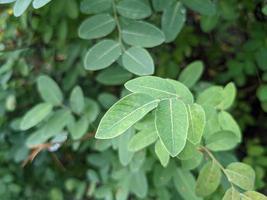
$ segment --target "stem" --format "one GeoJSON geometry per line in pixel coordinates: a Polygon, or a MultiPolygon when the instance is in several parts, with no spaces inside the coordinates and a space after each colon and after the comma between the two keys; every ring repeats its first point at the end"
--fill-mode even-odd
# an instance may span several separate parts
{"type": "Polygon", "coordinates": [[[116,7],[116,3],[115,0],[112,0],[113,10],[114,16],[115,22],[116,20],[116,24],[118,31],[118,40],[123,50],[124,52],[125,50],[125,48],[123,44],[122,37],[122,31],[119,20],[117,13],[116,7]]]}

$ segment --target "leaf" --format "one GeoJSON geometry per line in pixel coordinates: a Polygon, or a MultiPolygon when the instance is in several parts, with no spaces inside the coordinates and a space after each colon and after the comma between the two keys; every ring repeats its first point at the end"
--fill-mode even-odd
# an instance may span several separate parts
{"type": "Polygon", "coordinates": [[[194,98],[192,94],[188,88],[183,84],[177,81],[169,79],[167,79],[167,83],[168,81],[173,87],[177,96],[177,98],[178,98],[182,99],[185,103],[192,104],[194,102],[194,98]]]}
{"type": "Polygon", "coordinates": [[[40,103],[32,108],[26,113],[22,119],[22,120],[20,124],[20,129],[23,130],[27,130],[33,127],[38,124],[45,118],[49,115],[52,110],[52,105],[48,103],[40,103]]]}
{"type": "Polygon", "coordinates": [[[16,1],[13,8],[14,16],[17,17],[21,16],[26,10],[29,6],[32,1],[33,0],[16,0],[16,1]]]}
{"type": "Polygon", "coordinates": [[[189,119],[188,139],[188,140],[194,144],[197,144],[201,141],[204,130],[206,123],[205,111],[204,110],[200,105],[196,104],[192,104],[187,106],[188,113],[189,119]]]}
{"type": "Polygon", "coordinates": [[[198,151],[197,151],[192,158],[185,160],[181,160],[182,166],[183,169],[188,170],[192,170],[198,167],[201,163],[203,159],[203,154],[198,151]]]}
{"type": "Polygon", "coordinates": [[[160,140],[158,140],[155,145],[155,152],[160,162],[163,167],[167,167],[168,163],[169,163],[170,157],[168,152],[164,145],[162,144],[160,140]]]}
{"type": "Polygon", "coordinates": [[[224,195],[222,200],[240,200],[240,193],[233,187],[232,187],[228,189],[224,195]]]}
{"type": "Polygon", "coordinates": [[[169,1],[163,0],[152,0],[152,4],[155,11],[159,12],[161,11],[165,11],[163,10],[169,6],[169,4],[170,4],[174,2],[174,0],[167,0],[169,1]]]}
{"type": "Polygon", "coordinates": [[[252,190],[254,186],[255,178],[255,173],[253,169],[248,165],[240,162],[235,162],[228,165],[225,171],[227,176],[229,180],[230,181],[234,184],[245,190],[252,190]]]}
{"type": "Polygon", "coordinates": [[[165,39],[163,32],[155,26],[149,23],[141,21],[132,21],[128,26],[122,27],[122,37],[125,42],[126,43],[130,45],[149,48],[157,46],[163,43],[165,39]]]}
{"type": "Polygon", "coordinates": [[[131,139],[128,146],[129,151],[131,151],[135,152],[140,150],[150,145],[156,141],[158,137],[157,133],[154,131],[150,129],[146,129],[148,130],[143,130],[139,132],[131,138],[131,139]]]}
{"type": "Polygon", "coordinates": [[[32,2],[34,8],[37,9],[38,9],[49,3],[51,0],[33,0],[33,4],[32,2]]]}
{"type": "Polygon", "coordinates": [[[98,128],[96,134],[96,138],[101,139],[106,139],[113,138],[120,135],[142,118],[150,111],[157,107],[159,100],[153,98],[145,94],[135,93],[126,96],[119,101],[115,104],[109,109],[101,120],[98,128]]]}
{"type": "Polygon", "coordinates": [[[111,9],[112,5],[112,0],[99,0],[95,1],[89,0],[83,0],[80,5],[80,9],[82,13],[89,14],[97,14],[108,10],[111,9]]]}
{"type": "Polygon", "coordinates": [[[164,33],[166,38],[166,42],[172,42],[177,36],[181,30],[184,25],[186,18],[186,11],[181,2],[176,2],[172,4],[169,4],[165,10],[164,11],[162,17],[161,23],[162,29],[164,33]]]}
{"type": "Polygon", "coordinates": [[[37,87],[40,94],[43,100],[55,106],[61,105],[61,104],[63,100],[63,95],[59,87],[55,81],[48,76],[44,75],[42,75],[38,77],[37,82],[37,87]]]}
{"type": "Polygon", "coordinates": [[[118,98],[114,95],[110,93],[104,93],[106,92],[102,93],[98,96],[98,102],[106,109],[110,108],[112,105],[118,101],[118,98]]]}
{"type": "Polygon", "coordinates": [[[147,194],[148,190],[148,185],[146,177],[144,172],[142,171],[137,171],[131,175],[130,188],[133,193],[138,197],[141,198],[145,198],[147,194]]]}
{"type": "Polygon", "coordinates": [[[169,99],[165,100],[162,100],[159,104],[156,110],[155,123],[157,132],[163,144],[166,148],[170,155],[174,157],[178,155],[183,149],[185,147],[188,130],[189,123],[188,120],[188,115],[185,104],[180,100],[176,99],[169,99]]]}
{"type": "Polygon", "coordinates": [[[86,54],[84,61],[84,63],[85,69],[90,70],[97,70],[105,68],[109,66],[117,60],[121,54],[121,48],[119,43],[113,40],[102,40],[102,41],[93,46],[86,54]]]}
{"type": "Polygon", "coordinates": [[[26,145],[28,148],[32,148],[38,146],[36,145],[42,144],[46,142],[48,138],[44,131],[44,129],[40,129],[36,131],[29,136],[26,140],[26,145]]]}
{"type": "Polygon", "coordinates": [[[187,160],[192,159],[192,158],[197,156],[198,153],[197,146],[189,141],[187,137],[187,139],[186,144],[183,150],[179,153],[177,157],[182,160],[187,160]]]}
{"type": "Polygon", "coordinates": [[[126,88],[130,91],[136,93],[136,92],[141,93],[148,94],[156,98],[164,98],[177,97],[174,87],[169,83],[165,80],[161,78],[152,76],[145,76],[143,77],[135,78],[135,79],[128,81],[125,85],[126,88]]]}
{"type": "Polygon", "coordinates": [[[121,67],[117,66],[112,66],[108,68],[103,70],[96,76],[96,80],[100,83],[104,85],[119,85],[123,84],[130,79],[131,79],[132,75],[132,74],[121,67]]]}
{"type": "Polygon", "coordinates": [[[71,108],[75,113],[80,114],[83,112],[85,106],[85,102],[83,92],[80,86],[76,86],[72,91],[70,97],[70,104],[71,108]]]}
{"type": "Polygon", "coordinates": [[[78,34],[80,38],[85,39],[95,39],[100,38],[106,36],[112,32],[115,28],[116,27],[116,23],[113,17],[112,18],[110,14],[100,14],[87,18],[87,19],[83,21],[78,30],[78,34]]]}
{"type": "Polygon", "coordinates": [[[205,105],[210,106],[217,108],[217,107],[223,100],[223,88],[219,86],[212,86],[206,89],[202,92],[201,92],[197,98],[197,103],[201,105],[205,105]]]}
{"type": "Polygon", "coordinates": [[[188,200],[201,200],[202,198],[196,196],[195,192],[194,192],[193,188],[195,188],[196,184],[194,177],[189,171],[178,168],[173,178],[174,182],[174,185],[179,194],[185,199],[188,200]]]}
{"type": "Polygon", "coordinates": [[[95,121],[98,116],[100,112],[100,110],[99,106],[96,101],[92,100],[93,99],[86,98],[85,101],[84,116],[88,119],[89,123],[91,123],[95,121]]]}
{"type": "Polygon", "coordinates": [[[209,196],[211,194],[215,192],[219,185],[221,180],[221,172],[220,168],[216,162],[214,161],[209,161],[211,162],[206,163],[202,169],[200,171],[199,175],[197,179],[196,185],[196,189],[195,190],[197,195],[203,197],[209,196]]]}
{"type": "Polygon", "coordinates": [[[184,84],[189,88],[191,88],[195,85],[202,75],[204,68],[203,62],[201,61],[195,61],[191,63],[181,72],[181,73],[178,80],[182,82],[184,84]]]}
{"type": "Polygon", "coordinates": [[[228,83],[224,88],[223,93],[223,100],[219,106],[222,109],[227,109],[231,107],[235,99],[236,95],[236,89],[235,85],[231,82],[232,83],[228,83]]]}
{"type": "Polygon", "coordinates": [[[128,146],[131,138],[134,134],[134,129],[130,128],[124,134],[120,135],[118,139],[119,139],[119,145],[118,150],[120,163],[124,166],[127,166],[131,161],[133,157],[134,153],[128,150],[128,146]]]}
{"type": "Polygon", "coordinates": [[[239,143],[239,139],[236,135],[236,134],[230,131],[218,131],[220,132],[216,132],[207,138],[206,143],[206,147],[213,151],[226,151],[234,148],[239,143]]]}
{"type": "Polygon", "coordinates": [[[5,4],[15,2],[17,0],[0,0],[0,4],[5,4]]]}
{"type": "Polygon", "coordinates": [[[267,198],[265,195],[255,191],[247,191],[243,194],[241,194],[241,198],[242,196],[241,200],[266,200],[267,198]],[[244,195],[246,198],[243,198],[244,195]]]}
{"type": "Polygon", "coordinates": [[[71,135],[74,140],[80,139],[85,133],[86,135],[86,133],[88,129],[89,123],[88,119],[84,116],[83,117],[78,120],[79,121],[74,122],[74,124],[70,126],[69,130],[70,130],[71,135]]]}
{"type": "Polygon", "coordinates": [[[147,17],[151,15],[152,13],[151,9],[149,5],[149,4],[142,0],[122,0],[124,1],[120,1],[117,6],[117,10],[119,14],[127,18],[134,19],[142,19],[147,17]]]}
{"type": "Polygon", "coordinates": [[[124,53],[122,56],[122,63],[125,68],[129,71],[137,75],[141,75],[139,76],[146,75],[150,75],[154,73],[154,64],[153,60],[148,51],[140,47],[131,47],[131,48],[124,52],[124,53]]]}
{"type": "Polygon", "coordinates": [[[212,16],[216,14],[216,6],[214,2],[210,0],[182,0],[182,1],[186,6],[195,11],[203,15],[205,15],[212,16]]]}

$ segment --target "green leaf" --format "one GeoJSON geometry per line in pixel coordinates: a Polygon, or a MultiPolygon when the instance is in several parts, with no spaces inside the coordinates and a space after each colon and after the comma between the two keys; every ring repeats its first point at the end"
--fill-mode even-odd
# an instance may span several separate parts
{"type": "Polygon", "coordinates": [[[223,94],[223,99],[220,105],[218,106],[222,109],[227,109],[231,107],[235,99],[236,95],[236,88],[234,84],[233,83],[229,83],[224,87],[223,94]]]}
{"type": "Polygon", "coordinates": [[[232,187],[228,189],[224,195],[222,200],[240,200],[240,193],[233,187],[232,187]]]}
{"type": "Polygon", "coordinates": [[[267,5],[264,5],[262,8],[262,13],[265,15],[267,15],[267,5]]]}
{"type": "Polygon", "coordinates": [[[100,38],[106,36],[112,32],[115,28],[116,27],[116,23],[113,17],[112,18],[110,14],[98,14],[84,20],[80,26],[78,32],[79,37],[83,39],[93,39],[100,38]]]}
{"type": "Polygon", "coordinates": [[[239,143],[239,139],[236,135],[236,134],[230,131],[218,131],[220,132],[216,132],[207,138],[206,143],[206,147],[213,151],[226,151],[234,148],[239,143]]]}
{"type": "Polygon", "coordinates": [[[89,0],[83,0],[80,5],[80,9],[82,13],[89,14],[95,14],[103,12],[108,10],[111,9],[112,5],[112,0],[99,0],[95,1],[89,0]]]}
{"type": "Polygon", "coordinates": [[[32,1],[33,0],[16,0],[16,1],[13,8],[14,16],[17,17],[21,16],[26,10],[29,6],[32,1]]]}
{"type": "Polygon", "coordinates": [[[222,130],[230,131],[234,133],[235,133],[235,134],[239,140],[238,142],[242,141],[241,140],[241,132],[239,127],[237,123],[229,113],[224,111],[222,111],[218,114],[218,118],[220,126],[222,130]]]}
{"type": "Polygon", "coordinates": [[[89,123],[88,119],[84,116],[77,121],[76,122],[74,121],[72,125],[69,126],[69,128],[71,135],[74,140],[80,139],[85,133],[86,135],[86,133],[88,129],[89,123]]]}
{"type": "Polygon", "coordinates": [[[169,162],[170,158],[169,154],[167,150],[160,140],[158,140],[155,145],[155,152],[160,162],[163,167],[167,167],[167,166],[169,162]]]}
{"type": "Polygon", "coordinates": [[[144,172],[140,170],[136,172],[131,175],[130,188],[133,193],[138,197],[141,198],[145,198],[147,194],[148,190],[148,185],[146,177],[144,172]]]}
{"type": "Polygon", "coordinates": [[[197,195],[203,197],[209,196],[211,194],[215,192],[219,185],[221,180],[221,172],[220,168],[216,162],[215,161],[211,161],[207,163],[206,163],[202,169],[200,171],[199,175],[197,179],[196,185],[196,189],[195,190],[197,195]]]}
{"type": "Polygon", "coordinates": [[[158,137],[157,133],[153,130],[149,129],[146,129],[139,132],[131,138],[130,143],[129,141],[128,149],[133,152],[138,151],[150,145],[156,141],[158,137]]]}
{"type": "Polygon", "coordinates": [[[169,5],[170,4],[174,2],[174,0],[167,0],[169,1],[163,0],[152,0],[152,4],[155,11],[159,12],[160,11],[164,11],[164,9],[166,9],[169,5]]]}
{"type": "Polygon", "coordinates": [[[117,60],[121,54],[121,48],[119,43],[113,40],[102,40],[102,41],[93,46],[87,53],[85,57],[84,62],[85,69],[90,70],[97,70],[105,68],[109,66],[117,60]]]}
{"type": "Polygon", "coordinates": [[[186,200],[201,200],[202,198],[196,196],[195,192],[194,192],[193,188],[195,188],[196,184],[194,177],[189,171],[181,169],[178,168],[176,173],[174,175],[174,185],[176,189],[182,197],[186,200]]]}
{"type": "Polygon", "coordinates": [[[189,119],[188,139],[190,141],[194,144],[198,144],[201,141],[204,130],[206,123],[205,111],[204,110],[200,105],[196,104],[192,104],[187,106],[188,113],[189,119]]]}
{"type": "Polygon", "coordinates": [[[225,171],[229,180],[230,181],[234,184],[245,190],[252,190],[254,186],[255,178],[255,173],[253,169],[248,165],[240,162],[236,162],[228,165],[225,171]]]}
{"type": "Polygon", "coordinates": [[[102,93],[98,96],[98,100],[101,105],[106,109],[110,108],[112,105],[118,101],[118,98],[114,95],[110,93],[104,93],[106,92],[102,93]]]}
{"type": "Polygon", "coordinates": [[[151,9],[148,3],[147,3],[143,0],[122,0],[124,1],[120,1],[117,6],[117,10],[119,14],[127,18],[134,19],[142,19],[147,17],[151,15],[152,13],[151,9]]]}
{"type": "Polygon", "coordinates": [[[49,103],[41,103],[35,106],[26,113],[22,119],[20,125],[20,129],[22,130],[26,130],[31,128],[38,124],[51,113],[52,109],[52,105],[49,103]]]}
{"type": "Polygon", "coordinates": [[[262,84],[262,86],[261,84],[257,90],[257,96],[259,100],[263,102],[266,101],[267,101],[267,84],[262,84]]]}
{"type": "Polygon", "coordinates": [[[0,0],[0,4],[5,4],[15,2],[17,0],[0,0]]]}
{"type": "Polygon", "coordinates": [[[75,113],[80,114],[83,112],[85,106],[85,102],[83,92],[80,86],[76,86],[72,91],[70,97],[70,104],[71,108],[75,113]]]}
{"type": "Polygon", "coordinates": [[[99,106],[96,101],[92,100],[93,99],[86,98],[85,101],[84,116],[88,119],[89,123],[91,123],[95,121],[98,116],[100,112],[100,110],[99,106]]]}
{"type": "Polygon", "coordinates": [[[186,6],[195,11],[203,15],[206,15],[211,16],[216,14],[216,6],[214,2],[210,0],[182,0],[182,1],[186,6]]]}
{"type": "Polygon", "coordinates": [[[188,170],[192,170],[198,167],[201,163],[203,159],[203,154],[198,151],[197,151],[192,158],[185,160],[181,160],[182,168],[188,170]]]}
{"type": "Polygon", "coordinates": [[[197,156],[198,153],[197,146],[189,141],[187,137],[187,139],[186,144],[183,150],[179,153],[177,157],[182,160],[187,160],[192,159],[192,158],[197,156]]]}
{"type": "Polygon", "coordinates": [[[185,103],[192,104],[194,102],[194,98],[192,94],[188,88],[183,84],[177,81],[169,79],[167,79],[167,83],[168,81],[173,87],[177,96],[177,98],[178,98],[182,99],[185,103]]]}
{"type": "Polygon", "coordinates": [[[179,81],[180,81],[188,87],[190,88],[194,86],[200,78],[202,75],[204,68],[204,66],[202,62],[200,61],[195,61],[191,63],[181,72],[181,73],[179,77],[179,81]]]}
{"type": "Polygon", "coordinates": [[[37,82],[37,87],[40,94],[43,100],[47,102],[52,104],[52,105],[56,106],[61,104],[63,100],[63,95],[59,87],[55,81],[48,76],[44,75],[42,75],[38,77],[37,82]]]}
{"type": "Polygon", "coordinates": [[[217,25],[219,21],[220,17],[220,15],[218,14],[211,16],[201,16],[201,18],[200,25],[203,32],[208,33],[212,31],[217,25]]]}
{"type": "Polygon", "coordinates": [[[267,199],[267,195],[266,197],[265,195],[255,191],[248,191],[243,194],[241,194],[241,198],[242,196],[241,200],[265,200],[267,199]],[[242,198],[245,196],[247,198],[242,198]]]}
{"type": "Polygon", "coordinates": [[[166,148],[170,155],[174,157],[178,155],[183,149],[185,147],[189,124],[188,119],[188,115],[185,104],[180,100],[176,99],[172,99],[162,100],[159,104],[157,109],[156,110],[155,123],[157,132],[162,142],[166,148]]]}
{"type": "Polygon", "coordinates": [[[172,42],[177,36],[181,30],[184,25],[186,18],[186,11],[181,2],[180,3],[179,1],[172,4],[171,4],[165,9],[164,10],[162,17],[161,26],[166,38],[166,42],[172,42]]]}
{"type": "Polygon", "coordinates": [[[33,0],[33,3],[32,4],[35,9],[38,9],[49,3],[51,0],[33,0]]]}
{"type": "Polygon", "coordinates": [[[131,161],[133,157],[134,153],[128,150],[128,146],[131,138],[134,134],[134,129],[130,128],[123,134],[119,136],[118,141],[119,139],[119,143],[118,150],[120,163],[124,166],[127,166],[131,161]]]}
{"type": "Polygon", "coordinates": [[[128,26],[122,27],[122,37],[125,42],[126,43],[130,45],[144,47],[148,48],[157,46],[163,43],[165,39],[163,32],[155,26],[149,23],[141,21],[132,21],[128,26]]]}
{"type": "Polygon", "coordinates": [[[146,75],[150,75],[154,73],[154,64],[153,60],[148,51],[140,47],[131,47],[131,48],[124,52],[124,53],[122,56],[122,63],[125,68],[129,71],[137,75],[141,75],[139,76],[146,75]]]}
{"type": "Polygon", "coordinates": [[[106,139],[113,138],[120,135],[142,118],[150,111],[157,107],[159,100],[153,98],[145,94],[135,93],[126,96],[119,101],[115,104],[109,109],[101,120],[96,134],[96,138],[101,139],[106,139]]]}
{"type": "Polygon", "coordinates": [[[149,94],[149,95],[154,97],[157,98],[164,98],[177,97],[176,92],[172,84],[171,84],[164,79],[158,77],[150,76],[146,76],[142,77],[136,78],[135,79],[128,81],[125,85],[126,88],[130,91],[136,93],[136,92],[141,93],[149,94]]]}
{"type": "Polygon", "coordinates": [[[36,145],[42,144],[46,142],[48,138],[44,131],[44,129],[40,129],[36,131],[29,136],[26,140],[26,145],[28,148],[32,148],[38,146],[36,145]]]}
{"type": "Polygon", "coordinates": [[[201,105],[213,106],[213,107],[217,108],[220,103],[222,102],[223,98],[223,88],[219,86],[212,86],[206,89],[202,92],[201,92],[197,98],[197,103],[201,105]]]}

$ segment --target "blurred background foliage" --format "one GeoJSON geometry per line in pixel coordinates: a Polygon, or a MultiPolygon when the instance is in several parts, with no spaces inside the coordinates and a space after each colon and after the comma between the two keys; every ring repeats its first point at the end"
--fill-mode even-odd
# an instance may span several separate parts
{"type": "MultiPolygon", "coordinates": [[[[0,5],[0,193],[1,199],[9,200],[18,199],[36,200],[49,199],[53,200],[84,199],[112,199],[112,190],[116,191],[117,196],[119,192],[117,185],[122,184],[119,180],[129,170],[120,165],[115,151],[98,149],[95,139],[66,143],[57,152],[45,151],[40,152],[33,162],[22,167],[22,163],[26,160],[30,151],[25,144],[29,133],[18,131],[18,119],[30,108],[41,100],[36,87],[36,78],[41,74],[46,74],[53,78],[58,84],[67,98],[75,85],[80,85],[85,96],[95,102],[102,113],[119,97],[124,82],[134,76],[128,73],[121,82],[110,85],[105,84],[106,77],[104,71],[96,72],[85,71],[82,59],[91,42],[78,39],[77,31],[81,21],[87,17],[80,12],[80,0],[54,0],[43,8],[36,10],[31,8],[19,18],[14,18],[11,5],[0,5]],[[111,173],[108,169],[112,166],[118,170],[111,173]]],[[[215,17],[203,16],[191,11],[187,11],[187,20],[185,25],[175,41],[169,44],[165,44],[151,50],[155,63],[157,76],[177,79],[179,73],[186,65],[195,60],[202,60],[205,64],[205,70],[202,78],[195,91],[201,90],[211,84],[226,84],[232,80],[238,88],[238,95],[232,112],[242,129],[243,135],[243,143],[234,151],[224,155],[224,159],[232,160],[239,159],[251,165],[256,171],[256,189],[267,194],[267,151],[266,147],[267,141],[267,17],[263,12],[266,8],[267,2],[263,0],[224,0],[218,2],[219,13],[215,17]]],[[[147,200],[155,196],[159,199],[165,199],[165,189],[159,194],[157,189],[162,187],[152,179],[155,172],[151,171],[151,164],[148,158],[145,162],[148,174],[149,194],[147,200]]],[[[159,24],[160,16],[155,14],[150,18],[155,24],[159,24]]],[[[160,165],[153,165],[163,174],[171,169],[171,165],[163,171],[160,165]]],[[[209,199],[220,199],[224,191],[219,192],[209,199]]],[[[165,173],[163,181],[166,185],[170,181],[165,173]]],[[[94,129],[98,120],[91,124],[89,129],[94,129]]],[[[140,161],[144,155],[139,155],[136,159],[140,161]]]]}

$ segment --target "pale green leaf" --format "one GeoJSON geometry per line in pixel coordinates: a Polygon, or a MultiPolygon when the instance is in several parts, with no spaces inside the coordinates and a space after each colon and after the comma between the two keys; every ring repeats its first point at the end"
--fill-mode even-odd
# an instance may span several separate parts
{"type": "Polygon", "coordinates": [[[200,143],[204,130],[206,122],[205,113],[205,112],[201,106],[197,104],[192,104],[187,106],[188,113],[189,119],[188,139],[190,141],[194,144],[200,143]]]}
{"type": "Polygon", "coordinates": [[[44,131],[44,129],[40,129],[36,131],[29,136],[26,140],[26,146],[29,148],[33,148],[40,144],[42,144],[46,142],[48,138],[44,131]]]}
{"type": "Polygon", "coordinates": [[[133,193],[138,197],[141,198],[145,198],[147,194],[148,190],[148,185],[147,181],[146,176],[142,170],[136,172],[131,175],[130,188],[133,193]]]}
{"type": "Polygon", "coordinates": [[[174,3],[169,5],[164,11],[162,17],[161,26],[166,38],[166,42],[170,42],[174,40],[176,40],[175,39],[181,30],[184,25],[186,18],[186,11],[181,2],[178,1],[174,3]]]}
{"type": "Polygon", "coordinates": [[[92,0],[83,0],[80,5],[80,9],[82,13],[89,14],[95,14],[103,12],[108,10],[111,9],[112,5],[112,0],[96,0],[98,1],[92,0]]]}
{"type": "Polygon", "coordinates": [[[71,135],[74,140],[80,139],[85,133],[86,135],[86,133],[88,129],[89,123],[88,119],[85,116],[81,118],[78,121],[74,122],[74,123],[70,128],[69,127],[71,135]]]}
{"type": "Polygon", "coordinates": [[[181,160],[182,168],[186,170],[191,170],[197,168],[201,163],[203,159],[203,154],[198,151],[197,151],[192,158],[185,160],[181,160]]]}
{"type": "Polygon", "coordinates": [[[190,63],[181,73],[178,80],[180,81],[188,87],[190,88],[194,86],[200,78],[203,72],[204,68],[203,62],[199,61],[195,61],[191,63],[190,63]]]}
{"type": "Polygon", "coordinates": [[[38,124],[50,114],[52,110],[52,105],[49,103],[41,103],[35,106],[26,113],[22,119],[20,125],[20,129],[22,130],[26,130],[31,128],[38,124]]]}
{"type": "Polygon", "coordinates": [[[186,6],[195,11],[203,15],[209,15],[207,16],[215,15],[216,13],[216,7],[215,3],[211,0],[182,0],[182,1],[186,6]]]}
{"type": "Polygon", "coordinates": [[[142,19],[147,17],[151,15],[152,13],[151,9],[148,3],[145,2],[147,1],[141,0],[123,0],[118,3],[117,8],[118,13],[123,16],[132,19],[142,19]]]}
{"type": "Polygon", "coordinates": [[[35,9],[38,9],[49,3],[51,0],[33,0],[33,3],[32,4],[35,9]]]}
{"type": "Polygon", "coordinates": [[[197,179],[196,185],[196,189],[195,190],[197,195],[203,197],[209,196],[211,194],[215,192],[219,185],[221,181],[221,172],[220,168],[216,162],[214,161],[209,161],[211,162],[206,163],[202,169],[200,171],[199,175],[197,179]]]}
{"type": "Polygon", "coordinates": [[[86,54],[84,61],[84,63],[85,69],[90,70],[97,70],[105,68],[109,66],[117,60],[121,54],[121,48],[119,43],[113,40],[102,40],[91,48],[86,54]]]}
{"type": "Polygon", "coordinates": [[[201,92],[197,98],[197,103],[201,105],[203,105],[212,106],[216,108],[222,101],[223,99],[223,88],[219,86],[212,86],[206,89],[202,92],[201,92]]]}
{"type": "Polygon", "coordinates": [[[101,120],[96,134],[96,138],[100,139],[104,139],[113,138],[120,135],[142,118],[149,112],[155,108],[158,104],[159,100],[153,98],[145,94],[133,93],[123,98],[115,104],[109,109],[101,120]]]}
{"type": "Polygon", "coordinates": [[[75,113],[80,114],[83,112],[85,106],[85,102],[83,92],[80,86],[76,86],[72,91],[70,97],[70,104],[71,108],[75,113]]]}
{"type": "Polygon", "coordinates": [[[167,0],[169,1],[163,0],[152,0],[152,3],[154,10],[159,12],[160,11],[164,11],[164,9],[166,9],[169,5],[170,4],[176,1],[172,0],[167,0]]]}
{"type": "Polygon", "coordinates": [[[0,4],[5,4],[15,2],[17,0],[0,0],[0,4]]]}
{"type": "Polygon", "coordinates": [[[32,1],[33,0],[16,0],[16,1],[13,8],[14,16],[18,17],[22,15],[26,10],[29,6],[32,1]]]}
{"type": "Polygon", "coordinates": [[[149,23],[141,21],[134,21],[129,24],[129,25],[122,28],[122,37],[125,42],[126,43],[130,45],[144,47],[148,48],[157,46],[163,43],[165,39],[165,37],[162,31],[155,26],[149,23]]]}
{"type": "Polygon", "coordinates": [[[163,144],[162,144],[160,140],[158,140],[155,145],[155,152],[162,166],[165,167],[168,165],[170,158],[169,154],[167,150],[163,144]]]}
{"type": "Polygon", "coordinates": [[[131,48],[124,52],[124,53],[122,56],[122,65],[129,71],[137,75],[141,75],[139,76],[146,75],[150,75],[154,73],[154,64],[153,60],[148,51],[140,47],[131,47],[131,48]]]}
{"type": "Polygon", "coordinates": [[[188,140],[188,137],[186,143],[186,144],[183,150],[179,153],[177,157],[182,160],[188,160],[193,158],[194,157],[198,156],[197,154],[199,153],[196,145],[192,143],[188,140]]]}
{"type": "Polygon", "coordinates": [[[185,104],[180,100],[172,98],[173,99],[162,100],[159,104],[156,110],[155,123],[157,132],[162,142],[172,157],[177,156],[183,149],[185,147],[188,130],[189,124],[188,119],[188,115],[185,104]]]}
{"type": "Polygon", "coordinates": [[[119,141],[118,151],[120,163],[124,166],[127,166],[131,161],[133,157],[134,153],[128,150],[128,146],[131,138],[134,134],[134,129],[130,128],[124,134],[120,135],[118,139],[119,141]]]}
{"type": "Polygon", "coordinates": [[[96,101],[95,101],[92,99],[86,98],[85,101],[84,113],[83,111],[85,117],[88,119],[89,123],[91,123],[95,121],[98,116],[100,112],[100,110],[99,106],[96,101]]]}
{"type": "Polygon", "coordinates": [[[233,83],[229,83],[224,87],[223,94],[223,99],[220,105],[218,106],[222,109],[227,109],[231,107],[235,99],[236,95],[236,88],[234,84],[233,83]]]}
{"type": "Polygon", "coordinates": [[[254,187],[255,177],[255,173],[253,169],[248,165],[240,162],[236,162],[228,165],[225,171],[229,180],[230,181],[234,184],[245,190],[252,190],[254,187]]]}
{"type": "Polygon", "coordinates": [[[42,75],[38,77],[37,82],[37,87],[40,94],[43,100],[56,106],[61,104],[63,100],[63,95],[59,87],[55,81],[48,76],[44,75],[42,75]]]}
{"type": "Polygon", "coordinates": [[[110,16],[112,15],[106,14],[99,14],[88,18],[89,19],[84,20],[80,26],[78,32],[79,37],[83,39],[93,39],[100,38],[106,36],[112,32],[115,29],[116,23],[113,17],[110,16]]]}
{"type": "Polygon", "coordinates": [[[224,195],[222,200],[240,200],[240,193],[233,187],[232,187],[228,189],[224,195]]]}
{"type": "Polygon", "coordinates": [[[265,196],[265,195],[255,191],[248,191],[243,194],[241,194],[241,198],[242,196],[241,200],[267,200],[267,196],[265,196]],[[242,198],[245,197],[247,198],[242,198]]]}

